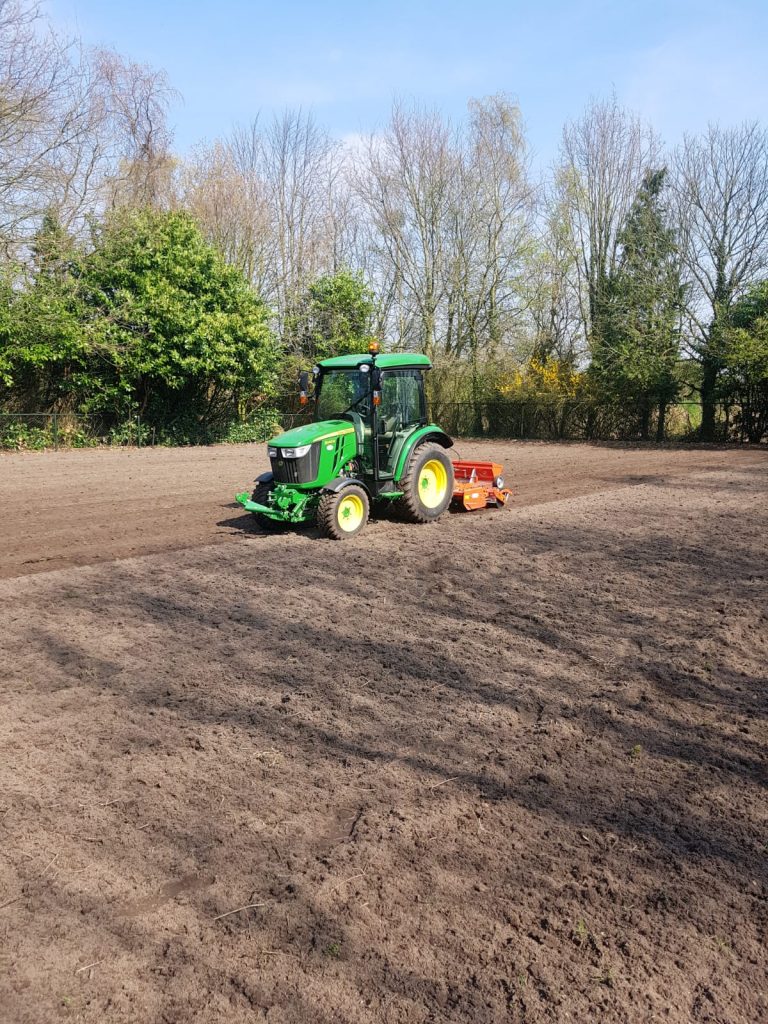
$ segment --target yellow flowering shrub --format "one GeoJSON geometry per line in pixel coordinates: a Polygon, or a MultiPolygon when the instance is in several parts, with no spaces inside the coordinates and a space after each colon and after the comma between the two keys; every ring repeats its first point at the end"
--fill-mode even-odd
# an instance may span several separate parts
{"type": "Polygon", "coordinates": [[[496,382],[496,390],[500,396],[511,399],[540,396],[545,397],[573,398],[580,394],[585,385],[585,375],[574,369],[570,363],[557,359],[541,360],[534,356],[523,367],[501,371],[496,382]]]}

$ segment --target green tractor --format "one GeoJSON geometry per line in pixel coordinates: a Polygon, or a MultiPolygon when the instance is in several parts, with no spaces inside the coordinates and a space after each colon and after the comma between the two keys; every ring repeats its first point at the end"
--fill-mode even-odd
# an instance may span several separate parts
{"type": "MultiPolygon", "coordinates": [[[[416,354],[378,354],[376,343],[371,344],[369,353],[340,356],[321,361],[314,369],[314,422],[288,430],[267,443],[272,470],[258,478],[252,495],[239,494],[236,501],[253,514],[264,528],[275,529],[283,525],[315,522],[323,535],[338,540],[354,537],[367,523],[371,502],[389,502],[408,522],[425,523],[436,521],[450,505],[454,489],[454,466],[446,451],[454,442],[438,426],[428,423],[423,374],[432,367],[427,357],[416,354]]],[[[303,404],[308,402],[309,376],[303,373],[300,384],[303,404]]]]}

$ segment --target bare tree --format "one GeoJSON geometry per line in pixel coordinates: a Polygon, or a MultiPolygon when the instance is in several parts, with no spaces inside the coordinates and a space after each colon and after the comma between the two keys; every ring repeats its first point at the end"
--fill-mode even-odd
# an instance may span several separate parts
{"type": "Polygon", "coordinates": [[[396,300],[397,332],[401,340],[433,356],[435,351],[439,312],[446,295],[447,260],[445,227],[455,206],[454,197],[459,168],[454,130],[437,113],[407,109],[397,104],[384,135],[370,137],[362,167],[356,177],[355,187],[372,225],[377,255],[389,290],[396,300]]]}
{"type": "Polygon", "coordinates": [[[578,256],[577,264],[583,328],[587,340],[599,329],[599,320],[607,282],[617,263],[620,248],[618,236],[647,170],[654,166],[659,145],[652,131],[635,116],[619,106],[615,96],[604,102],[593,102],[579,119],[566,125],[563,132],[560,167],[556,180],[559,201],[567,211],[567,220],[571,227],[578,256]]]}
{"type": "Polygon", "coordinates": [[[173,164],[171,153],[172,136],[167,120],[167,110],[174,93],[169,84],[165,72],[126,59],[112,50],[96,50],[93,56],[96,75],[103,87],[104,125],[116,149],[116,165],[109,179],[111,205],[157,206],[167,204],[170,194],[170,181],[173,164]]]}
{"type": "Polygon", "coordinates": [[[170,153],[171,138],[167,123],[167,107],[172,95],[164,74],[128,61],[112,51],[96,50],[80,54],[74,72],[68,105],[77,111],[83,131],[60,146],[57,152],[56,171],[52,177],[49,203],[68,230],[78,233],[92,216],[101,216],[107,208],[127,205],[150,206],[167,205],[171,202],[173,162],[170,153]]]}
{"type": "Polygon", "coordinates": [[[452,337],[458,354],[467,348],[474,364],[482,350],[485,356],[496,356],[504,343],[510,344],[516,327],[521,324],[526,305],[522,283],[527,271],[526,257],[531,237],[531,220],[533,209],[533,191],[528,181],[527,156],[519,109],[503,94],[470,103],[470,119],[459,163],[452,236],[453,286],[446,345],[450,350],[452,337]],[[458,314],[454,330],[454,313],[458,314]]]}
{"type": "Polygon", "coordinates": [[[208,237],[225,255],[230,263],[238,267],[261,294],[268,295],[268,283],[274,276],[270,266],[272,257],[272,216],[260,168],[261,156],[260,137],[253,131],[237,133],[234,139],[199,148],[181,170],[182,201],[203,227],[208,237]]]}
{"type": "Polygon", "coordinates": [[[532,350],[541,361],[552,357],[575,366],[586,354],[586,341],[583,329],[582,306],[580,299],[580,265],[576,234],[570,221],[568,204],[562,202],[557,187],[545,199],[543,221],[537,242],[529,285],[531,318],[533,327],[532,350]]]}
{"type": "Polygon", "coordinates": [[[384,134],[371,136],[353,183],[366,214],[369,232],[370,274],[383,298],[389,328],[401,344],[425,351],[428,355],[455,360],[469,357],[473,366],[508,344],[521,324],[524,302],[521,278],[525,270],[533,199],[519,109],[503,94],[470,103],[468,123],[456,127],[438,113],[396,104],[384,134]]]}
{"type": "Polygon", "coordinates": [[[691,285],[688,307],[693,354],[702,362],[702,440],[714,440],[717,380],[722,367],[723,334],[730,307],[737,298],[768,269],[768,132],[754,122],[734,128],[711,126],[702,137],[686,137],[674,156],[675,182],[683,258],[691,285]]]}
{"type": "Polygon", "coordinates": [[[313,117],[300,111],[286,111],[268,126],[262,138],[262,172],[273,221],[273,280],[270,288],[285,335],[286,315],[295,308],[309,283],[322,273],[333,272],[336,249],[336,235],[341,227],[332,216],[340,211],[334,201],[343,163],[341,149],[316,123],[313,117]]]}
{"type": "Polygon", "coordinates": [[[66,148],[74,145],[87,134],[89,123],[79,99],[78,67],[71,59],[73,45],[57,37],[41,18],[36,7],[17,0],[0,0],[0,238],[7,249],[25,237],[31,224],[50,204],[60,180],[59,157],[66,148]]]}
{"type": "Polygon", "coordinates": [[[201,221],[209,237],[219,245],[233,263],[240,266],[256,288],[272,306],[278,331],[289,348],[293,339],[295,314],[310,283],[319,276],[330,274],[354,262],[355,244],[353,197],[346,184],[344,155],[340,146],[315,124],[314,118],[300,111],[288,111],[262,128],[258,121],[234,131],[231,137],[199,150],[180,172],[183,201],[201,221]]]}
{"type": "Polygon", "coordinates": [[[39,14],[37,7],[18,0],[0,0],[0,233],[6,248],[25,242],[46,210],[53,210],[66,228],[77,231],[89,214],[98,214],[110,203],[157,204],[168,187],[170,176],[170,134],[165,113],[172,94],[164,73],[131,62],[108,50],[84,51],[75,41],[62,39],[39,14]]]}

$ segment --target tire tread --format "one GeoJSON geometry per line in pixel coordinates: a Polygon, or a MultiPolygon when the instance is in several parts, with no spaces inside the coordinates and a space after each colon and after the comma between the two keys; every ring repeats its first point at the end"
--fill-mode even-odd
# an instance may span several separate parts
{"type": "Polygon", "coordinates": [[[426,442],[416,446],[409,457],[408,463],[404,474],[401,478],[399,486],[404,492],[402,497],[395,500],[393,504],[400,518],[405,521],[418,524],[424,524],[436,521],[448,507],[452,498],[452,468],[449,477],[449,492],[443,507],[436,512],[425,512],[418,497],[417,470],[426,455],[439,454],[447,458],[444,447],[433,442],[426,442]]]}
{"type": "Polygon", "coordinates": [[[370,511],[368,497],[363,489],[355,485],[350,485],[337,492],[327,491],[322,493],[319,500],[316,513],[316,524],[321,534],[329,539],[338,540],[345,540],[357,535],[367,523],[370,511]],[[365,510],[363,521],[360,527],[353,533],[348,533],[339,527],[336,512],[342,497],[352,489],[362,497],[365,510]]]}

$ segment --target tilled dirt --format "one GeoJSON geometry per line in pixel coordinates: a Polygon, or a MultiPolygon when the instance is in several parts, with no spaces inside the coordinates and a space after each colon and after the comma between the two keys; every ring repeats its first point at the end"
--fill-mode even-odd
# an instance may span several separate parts
{"type": "Polygon", "coordinates": [[[82,452],[0,457],[0,814],[0,1020],[11,1022],[405,1022],[704,1022],[757,1024],[768,1019],[768,756],[768,458],[764,452],[461,443],[461,454],[504,460],[517,499],[505,511],[451,516],[424,529],[379,518],[355,541],[335,545],[307,531],[266,536],[230,502],[264,465],[261,447],[132,452],[82,452]]]}
{"type": "MultiPolygon", "coordinates": [[[[269,468],[264,444],[180,449],[106,449],[0,455],[0,578],[240,539],[243,529],[251,529],[251,521],[233,501],[234,493],[252,488],[254,477],[269,468]]],[[[605,448],[582,445],[558,445],[460,441],[452,451],[453,457],[482,458],[504,463],[515,490],[515,509],[625,486],[676,480],[696,471],[727,469],[732,466],[765,464],[765,452],[704,449],[605,448]]],[[[398,531],[381,525],[379,535],[383,544],[397,543],[398,531]]],[[[366,544],[376,543],[368,533],[366,544]]]]}

